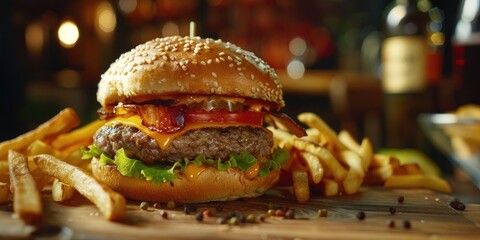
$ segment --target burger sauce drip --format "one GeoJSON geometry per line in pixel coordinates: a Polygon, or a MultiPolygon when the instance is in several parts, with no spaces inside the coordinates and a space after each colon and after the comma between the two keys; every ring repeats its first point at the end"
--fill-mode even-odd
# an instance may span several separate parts
{"type": "Polygon", "coordinates": [[[191,181],[196,181],[201,173],[206,170],[205,169],[205,168],[201,166],[197,166],[197,165],[193,163],[189,163],[186,167],[184,174],[190,182],[191,181]]]}

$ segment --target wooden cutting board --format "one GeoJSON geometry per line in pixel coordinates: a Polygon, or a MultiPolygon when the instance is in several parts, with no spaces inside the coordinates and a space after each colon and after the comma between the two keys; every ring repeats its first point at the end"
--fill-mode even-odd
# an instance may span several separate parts
{"type": "Polygon", "coordinates": [[[268,207],[273,205],[295,209],[295,219],[285,219],[281,217],[266,217],[265,222],[234,225],[221,225],[216,223],[217,216],[206,217],[202,222],[195,221],[195,214],[185,215],[182,205],[169,210],[164,204],[161,209],[150,208],[146,211],[139,208],[140,203],[132,201],[128,203],[126,221],[122,223],[109,222],[102,217],[94,205],[80,195],[62,205],[51,201],[50,192],[44,192],[45,214],[44,225],[38,228],[25,225],[12,215],[12,205],[0,206],[0,239],[43,237],[82,239],[144,239],[148,238],[163,239],[480,239],[480,204],[468,204],[465,211],[458,211],[451,208],[448,203],[454,198],[448,195],[421,189],[387,189],[380,187],[362,188],[357,195],[347,196],[323,197],[315,194],[309,202],[302,204],[296,203],[288,188],[275,188],[260,198],[221,203],[197,204],[198,210],[224,208],[216,214],[223,216],[235,211],[241,214],[267,214],[268,207]],[[316,214],[321,207],[327,209],[328,217],[320,217],[316,214]],[[363,221],[359,220],[355,217],[359,211],[365,211],[366,217],[363,221]],[[403,220],[410,220],[411,228],[407,229],[403,227],[403,220]],[[169,215],[165,220],[160,214],[164,209],[169,215]],[[397,200],[400,195],[406,200],[401,205],[397,200]],[[388,227],[389,220],[395,221],[395,227],[388,227]],[[389,210],[393,206],[397,211],[392,215],[389,210]]]}

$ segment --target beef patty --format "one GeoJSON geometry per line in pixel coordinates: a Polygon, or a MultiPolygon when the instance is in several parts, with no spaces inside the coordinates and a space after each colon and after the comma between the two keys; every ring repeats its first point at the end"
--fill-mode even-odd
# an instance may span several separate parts
{"type": "Polygon", "coordinates": [[[166,149],[161,149],[155,140],[138,129],[134,127],[116,123],[116,124],[104,126],[97,131],[94,136],[94,143],[103,153],[110,157],[114,156],[116,152],[122,148],[124,149],[128,157],[142,161],[146,163],[183,161],[184,157],[192,159],[199,155],[204,155],[206,158],[228,160],[231,153],[239,153],[243,151],[247,151],[261,160],[271,158],[271,149],[273,146],[273,138],[264,128],[244,126],[238,127],[214,128],[206,128],[191,130],[173,140],[166,149]]]}

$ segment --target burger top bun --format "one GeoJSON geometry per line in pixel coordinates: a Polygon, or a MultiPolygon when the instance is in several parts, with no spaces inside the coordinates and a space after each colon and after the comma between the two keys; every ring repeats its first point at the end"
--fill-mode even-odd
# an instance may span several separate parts
{"type": "Polygon", "coordinates": [[[282,87],[274,70],[262,60],[250,52],[244,50],[233,44],[219,40],[205,39],[198,37],[186,37],[174,36],[172,37],[158,38],[144,43],[121,55],[102,76],[101,80],[98,85],[97,99],[102,106],[115,105],[119,102],[130,103],[139,103],[151,100],[174,98],[179,95],[185,94],[192,95],[216,95],[230,97],[241,97],[262,100],[269,102],[275,111],[284,106],[282,94],[282,87]]]}

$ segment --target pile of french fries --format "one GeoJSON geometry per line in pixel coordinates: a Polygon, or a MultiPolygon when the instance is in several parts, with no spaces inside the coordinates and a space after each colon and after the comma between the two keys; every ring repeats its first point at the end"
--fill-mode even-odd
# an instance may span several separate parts
{"type": "Polygon", "coordinates": [[[360,143],[352,137],[347,131],[343,130],[337,133],[316,114],[306,112],[298,115],[298,120],[308,126],[307,136],[299,138],[285,131],[279,129],[269,128],[274,134],[275,145],[290,151],[291,156],[288,162],[282,166],[282,170],[291,176],[291,180],[293,187],[293,192],[298,202],[307,202],[310,198],[310,189],[319,189],[324,196],[333,196],[341,194],[355,194],[362,185],[383,185],[387,187],[410,188],[426,188],[446,192],[452,191],[449,185],[443,178],[424,174],[417,163],[401,164],[397,157],[375,154],[370,140],[365,136],[360,143]]]}
{"type": "Polygon", "coordinates": [[[89,168],[89,161],[81,160],[82,154],[79,147],[89,145],[92,141],[93,134],[105,123],[99,120],[94,121],[80,128],[72,130],[79,125],[80,121],[75,111],[70,108],[66,108],[49,120],[36,128],[11,140],[0,143],[0,205],[9,202],[11,192],[13,195],[13,206],[15,215],[28,224],[35,224],[43,220],[43,205],[40,191],[51,190],[52,199],[57,202],[62,202],[71,198],[76,191],[83,195],[97,206],[106,219],[114,221],[120,221],[124,218],[125,210],[125,198],[94,178],[91,174],[89,168]]]}
{"type": "MultiPolygon", "coordinates": [[[[454,152],[456,153],[459,158],[464,159],[468,159],[474,156],[480,155],[480,123],[470,123],[472,124],[457,125],[445,126],[444,129],[445,133],[450,137],[450,141],[454,152]]],[[[454,112],[458,117],[463,118],[468,118],[480,121],[480,105],[471,104],[461,106],[454,112]]]]}
{"type": "MultiPolygon", "coordinates": [[[[80,128],[72,130],[79,125],[79,118],[73,109],[67,108],[46,122],[34,129],[13,139],[0,143],[0,204],[8,203],[10,199],[9,193],[13,193],[14,213],[27,224],[35,224],[43,220],[43,211],[41,193],[44,189],[51,189],[52,201],[61,202],[70,199],[76,191],[94,203],[106,219],[119,222],[124,219],[126,202],[125,198],[91,176],[89,161],[82,161],[80,147],[91,144],[94,133],[105,123],[100,120],[94,121],[80,128]]],[[[299,138],[285,131],[268,127],[274,134],[275,144],[290,151],[291,157],[282,167],[282,171],[291,177],[294,195],[299,203],[309,201],[312,188],[317,188],[325,196],[333,196],[341,194],[355,194],[363,184],[382,185],[389,187],[412,187],[427,188],[447,192],[451,190],[447,182],[436,176],[425,175],[416,163],[402,165],[395,157],[375,154],[369,139],[365,138],[359,143],[346,131],[342,131],[338,134],[317,115],[312,113],[303,113],[298,116],[299,121],[309,126],[307,136],[299,138]]]]}

